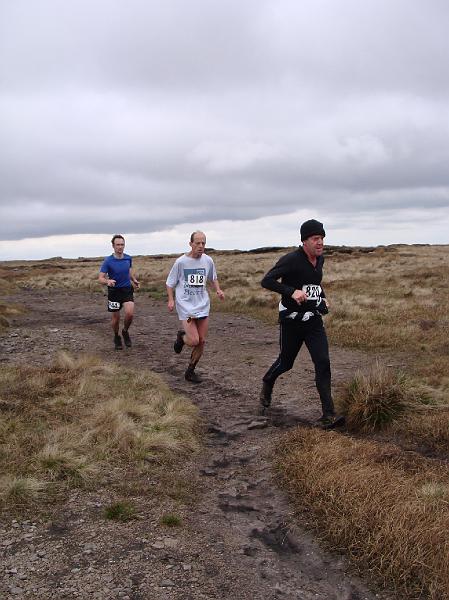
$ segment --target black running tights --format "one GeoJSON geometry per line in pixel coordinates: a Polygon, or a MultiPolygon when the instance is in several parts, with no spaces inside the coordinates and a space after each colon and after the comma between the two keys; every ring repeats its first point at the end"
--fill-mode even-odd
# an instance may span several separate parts
{"type": "Polygon", "coordinates": [[[280,354],[276,360],[264,376],[263,381],[273,386],[278,377],[291,369],[303,343],[305,344],[311,356],[315,369],[315,381],[322,405],[323,414],[327,416],[334,414],[334,407],[331,392],[331,374],[328,341],[321,317],[315,316],[306,322],[290,319],[283,320],[280,325],[280,354]]]}

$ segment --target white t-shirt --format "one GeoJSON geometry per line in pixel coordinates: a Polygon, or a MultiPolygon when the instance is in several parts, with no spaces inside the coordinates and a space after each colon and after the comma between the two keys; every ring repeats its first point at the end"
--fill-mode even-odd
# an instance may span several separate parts
{"type": "Polygon", "coordinates": [[[192,258],[185,254],[176,260],[167,278],[166,285],[175,289],[176,309],[180,320],[185,320],[191,317],[196,318],[208,316],[210,308],[210,301],[206,286],[208,280],[213,281],[217,279],[215,267],[212,258],[205,254],[198,258],[192,258]]]}

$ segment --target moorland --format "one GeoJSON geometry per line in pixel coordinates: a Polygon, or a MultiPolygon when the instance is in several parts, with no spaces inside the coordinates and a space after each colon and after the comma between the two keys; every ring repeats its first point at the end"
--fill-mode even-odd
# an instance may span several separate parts
{"type": "MultiPolygon", "coordinates": [[[[235,512],[235,526],[241,529],[251,485],[259,490],[246,513],[256,512],[266,524],[275,517],[263,508],[269,494],[257,477],[269,464],[273,476],[269,484],[287,492],[291,508],[283,507],[281,498],[272,502],[289,526],[282,529],[285,541],[296,525],[314,534],[329,552],[342,552],[365,580],[399,598],[446,598],[449,568],[449,320],[445,311],[449,282],[449,246],[397,246],[369,248],[327,248],[324,284],[331,308],[325,322],[332,347],[336,401],[348,424],[343,431],[325,432],[313,428],[312,370],[301,361],[286,378],[277,400],[280,410],[263,419],[255,417],[259,377],[275,353],[275,319],[278,297],[260,288],[260,278],[286,249],[261,249],[248,252],[211,250],[227,300],[212,302],[217,324],[204,360],[216,374],[201,398],[176,383],[180,368],[157,347],[161,336],[168,346],[175,322],[156,316],[164,311],[165,279],[174,256],[135,256],[134,267],[142,283],[138,302],[147,313],[141,347],[147,354],[137,359],[139,343],[125,360],[110,357],[102,348],[109,337],[106,320],[98,316],[104,298],[96,280],[100,258],[0,262],[0,338],[4,351],[0,365],[0,501],[6,533],[10,523],[50,522],[77,497],[81,503],[100,497],[102,520],[132,526],[150,510],[154,531],[163,537],[164,526],[188,536],[199,527],[190,521],[199,506],[213,514],[203,533],[220,531],[217,505],[223,513],[235,512]],[[213,471],[209,445],[213,447],[214,460],[231,462],[226,477],[212,475],[214,494],[223,500],[213,503],[207,485],[199,484],[191,464],[213,471]],[[264,454],[252,454],[263,435],[264,454]],[[304,369],[309,373],[307,386],[299,382],[304,369]],[[243,458],[233,472],[231,456],[243,458]],[[102,331],[101,345],[97,340],[94,329],[102,331]],[[301,402],[292,397],[300,389],[301,402]],[[226,408],[216,406],[226,397],[226,408]],[[224,454],[220,439],[228,444],[224,454]],[[90,342],[82,344],[81,332],[90,342]]],[[[197,593],[190,590],[191,597],[231,597],[233,568],[251,588],[251,577],[229,556],[226,567],[217,561],[226,577],[217,575],[197,593]]],[[[293,595],[300,582],[291,574],[291,584],[266,580],[250,598],[262,597],[276,586],[293,595]]],[[[324,597],[344,597],[330,578],[317,592],[324,597]]],[[[18,544],[4,547],[8,559],[26,551],[18,544]]],[[[262,548],[247,548],[248,561],[258,556],[259,580],[262,548]]],[[[166,597],[185,598],[185,588],[180,587],[166,597]]],[[[163,566],[155,564],[152,571],[155,582],[163,566]]],[[[285,568],[281,550],[275,572],[285,568]]],[[[279,530],[273,521],[262,537],[279,530]]],[[[14,585],[32,597],[32,587],[14,585]]],[[[299,559],[291,546],[292,570],[299,559]]],[[[236,541],[224,540],[224,548],[236,541]]]]}

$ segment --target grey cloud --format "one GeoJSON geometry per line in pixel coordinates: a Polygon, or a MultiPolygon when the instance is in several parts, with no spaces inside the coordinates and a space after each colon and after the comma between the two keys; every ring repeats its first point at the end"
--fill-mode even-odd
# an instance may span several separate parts
{"type": "Polygon", "coordinates": [[[285,0],[274,3],[267,0],[230,1],[224,2],[201,0],[159,2],[143,0],[133,0],[123,3],[107,0],[27,1],[17,0],[2,3],[1,57],[2,76],[9,85],[40,87],[68,85],[75,82],[99,88],[133,85],[155,89],[205,87],[209,84],[226,89],[229,85],[248,86],[289,79],[319,88],[333,87],[362,91],[367,87],[422,91],[424,85],[429,84],[446,91],[448,83],[443,71],[449,47],[446,28],[449,9],[445,3],[435,1],[424,7],[420,2],[381,0],[362,2],[354,0],[320,2],[285,0]]]}
{"type": "Polygon", "coordinates": [[[152,232],[177,223],[219,219],[248,219],[290,212],[307,204],[343,214],[400,209],[449,207],[448,155],[449,151],[448,78],[444,75],[449,43],[445,28],[449,10],[443,2],[370,1],[306,2],[280,1],[217,2],[207,0],[116,3],[104,0],[2,2],[0,18],[0,133],[4,150],[0,159],[0,236],[5,239],[75,233],[102,233],[119,228],[131,232],[152,232]]]}

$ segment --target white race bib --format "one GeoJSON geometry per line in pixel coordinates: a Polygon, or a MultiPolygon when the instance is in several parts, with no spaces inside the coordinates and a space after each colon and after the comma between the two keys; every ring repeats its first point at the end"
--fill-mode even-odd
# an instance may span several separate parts
{"type": "Polygon", "coordinates": [[[110,301],[108,301],[108,305],[110,310],[119,310],[120,308],[120,302],[110,301]]]}
{"type": "Polygon", "coordinates": [[[198,268],[196,269],[184,269],[184,280],[186,284],[190,287],[206,287],[206,268],[198,268]]]}
{"type": "Polygon", "coordinates": [[[317,300],[321,297],[320,296],[322,290],[320,285],[312,284],[306,284],[302,286],[302,291],[306,294],[307,298],[307,300],[317,300]]]}
{"type": "Polygon", "coordinates": [[[187,280],[189,285],[194,286],[204,286],[205,282],[205,275],[200,273],[191,273],[190,275],[189,273],[187,280]]]}

